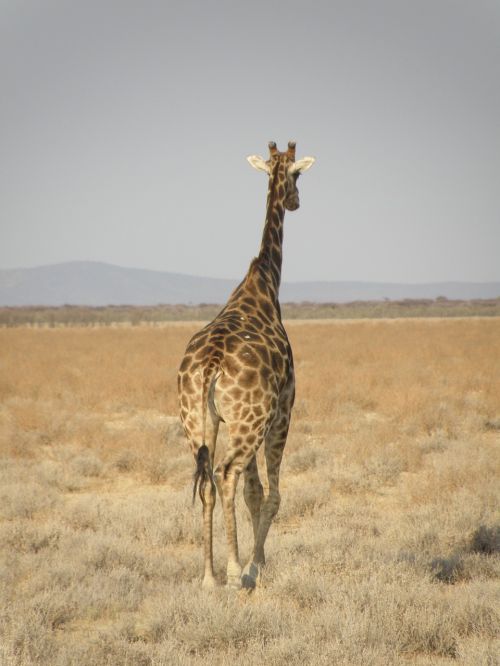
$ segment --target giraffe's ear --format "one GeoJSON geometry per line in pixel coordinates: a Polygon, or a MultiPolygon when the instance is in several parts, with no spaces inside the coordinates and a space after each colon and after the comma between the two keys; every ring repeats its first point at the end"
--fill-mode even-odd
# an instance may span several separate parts
{"type": "Polygon", "coordinates": [[[312,157],[306,157],[294,162],[289,168],[289,173],[293,174],[296,173],[301,173],[307,170],[312,166],[316,159],[312,157]]]}
{"type": "Polygon", "coordinates": [[[248,162],[250,163],[252,167],[258,170],[262,170],[269,174],[270,174],[270,167],[262,157],[257,155],[252,155],[247,157],[248,162]]]}

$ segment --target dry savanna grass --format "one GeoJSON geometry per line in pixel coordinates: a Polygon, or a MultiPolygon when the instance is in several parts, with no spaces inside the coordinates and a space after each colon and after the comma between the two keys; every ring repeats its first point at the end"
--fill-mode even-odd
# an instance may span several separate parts
{"type": "MultiPolygon", "coordinates": [[[[298,393],[282,474],[282,506],[267,542],[268,563],[261,586],[254,593],[231,593],[224,588],[225,549],[220,504],[216,508],[215,558],[221,586],[212,593],[202,592],[201,508],[190,503],[192,461],[176,419],[176,369],[186,343],[198,325],[124,328],[0,329],[0,599],[0,664],[43,665],[292,664],[386,665],[397,664],[498,664],[500,534],[499,503],[500,365],[500,319],[467,319],[292,323],[288,328],[295,353],[298,393]]],[[[241,495],[238,500],[241,551],[245,558],[251,549],[251,527],[241,495]]]]}

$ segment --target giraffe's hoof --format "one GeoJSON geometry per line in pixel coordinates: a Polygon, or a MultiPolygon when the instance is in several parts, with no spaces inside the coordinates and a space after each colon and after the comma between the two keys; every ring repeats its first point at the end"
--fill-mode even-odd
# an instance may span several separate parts
{"type": "Polygon", "coordinates": [[[242,585],[240,577],[232,577],[232,576],[227,578],[227,587],[228,589],[236,591],[241,589],[242,585]]]}
{"type": "Polygon", "coordinates": [[[216,582],[214,577],[212,576],[205,576],[202,583],[202,589],[206,590],[210,590],[215,588],[216,586],[216,582]]]}
{"type": "Polygon", "coordinates": [[[241,587],[241,566],[237,563],[233,562],[229,562],[227,569],[227,587],[234,590],[239,590],[241,587]]]}
{"type": "Polygon", "coordinates": [[[241,581],[241,587],[244,589],[248,590],[252,590],[256,588],[257,584],[257,583],[256,579],[247,574],[243,574],[241,581]]]}
{"type": "Polygon", "coordinates": [[[244,589],[252,590],[256,588],[260,582],[260,576],[261,574],[259,565],[253,562],[249,562],[244,568],[241,580],[241,584],[244,589]]]}

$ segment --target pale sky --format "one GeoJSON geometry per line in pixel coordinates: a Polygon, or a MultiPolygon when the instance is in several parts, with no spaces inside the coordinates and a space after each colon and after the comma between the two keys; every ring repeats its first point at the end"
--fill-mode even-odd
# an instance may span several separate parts
{"type": "Polygon", "coordinates": [[[301,210],[286,215],[283,280],[349,280],[407,282],[500,280],[500,3],[496,0],[273,0],[233,1],[1,0],[0,5],[0,268],[28,267],[74,260],[97,260],[119,265],[215,277],[240,278],[258,249],[265,214],[266,176],[252,170],[244,158],[253,152],[267,156],[267,142],[274,139],[282,150],[289,139],[297,140],[297,156],[315,155],[317,164],[300,178],[301,210]]]}

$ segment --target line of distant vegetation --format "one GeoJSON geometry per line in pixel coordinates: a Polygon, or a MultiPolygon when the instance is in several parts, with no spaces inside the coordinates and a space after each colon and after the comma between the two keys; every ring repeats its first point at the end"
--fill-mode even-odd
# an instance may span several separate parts
{"type": "MultiPolygon", "coordinates": [[[[222,305],[210,304],[195,305],[119,306],[112,305],[96,307],[67,305],[56,307],[31,306],[27,307],[0,307],[0,327],[28,326],[37,326],[50,327],[61,326],[125,325],[158,324],[171,321],[209,321],[221,310],[222,305]]],[[[450,300],[443,296],[436,299],[407,299],[395,301],[360,301],[340,304],[334,303],[286,303],[282,305],[282,315],[284,319],[351,319],[376,318],[500,316],[500,299],[450,300]]]]}

